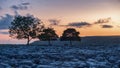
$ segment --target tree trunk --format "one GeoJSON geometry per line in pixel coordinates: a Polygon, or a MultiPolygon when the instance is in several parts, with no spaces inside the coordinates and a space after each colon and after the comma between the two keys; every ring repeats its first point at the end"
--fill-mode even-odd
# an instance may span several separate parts
{"type": "Polygon", "coordinates": [[[29,37],[28,36],[27,43],[28,46],[30,41],[29,37]]]}

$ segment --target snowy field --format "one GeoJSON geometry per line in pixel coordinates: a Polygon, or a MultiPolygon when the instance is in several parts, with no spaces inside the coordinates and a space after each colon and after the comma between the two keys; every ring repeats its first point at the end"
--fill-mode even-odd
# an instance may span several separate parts
{"type": "Polygon", "coordinates": [[[42,41],[40,42],[37,41],[32,43],[33,44],[29,46],[23,45],[5,45],[0,45],[0,68],[120,68],[120,37],[116,37],[118,36],[114,37],[86,37],[82,38],[82,41],[78,43],[74,42],[72,43],[75,45],[71,46],[67,45],[66,46],[58,42],[52,44],[52,46],[47,46],[48,42],[44,42],[42,43],[42,41]],[[46,43],[45,46],[43,43],[46,43]],[[37,44],[40,43],[39,45],[37,44]]]}
{"type": "Polygon", "coordinates": [[[47,46],[41,45],[43,46],[38,45],[30,46],[23,45],[19,46],[13,45],[7,45],[5,46],[0,46],[0,68],[119,68],[120,66],[120,45],[116,45],[96,46],[95,45],[91,46],[86,46],[81,45],[77,46],[47,46]]]}

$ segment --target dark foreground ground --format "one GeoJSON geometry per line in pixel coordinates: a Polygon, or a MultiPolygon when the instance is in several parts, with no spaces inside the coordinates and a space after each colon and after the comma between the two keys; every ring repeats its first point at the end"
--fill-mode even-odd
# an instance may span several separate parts
{"type": "Polygon", "coordinates": [[[3,45],[1,46],[0,47],[0,68],[120,68],[120,45],[104,45],[98,46],[94,45],[82,46],[83,45],[75,46],[43,46],[37,45],[31,46],[19,45],[21,46],[11,45],[3,45]]]}

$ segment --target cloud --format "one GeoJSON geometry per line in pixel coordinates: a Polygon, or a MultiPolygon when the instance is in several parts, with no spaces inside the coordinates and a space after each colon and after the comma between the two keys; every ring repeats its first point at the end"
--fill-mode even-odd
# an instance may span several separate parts
{"type": "Polygon", "coordinates": [[[111,25],[102,25],[102,28],[113,28],[113,26],[111,25]]]}
{"type": "Polygon", "coordinates": [[[28,5],[30,5],[30,3],[26,2],[24,3],[23,3],[16,5],[12,5],[10,8],[14,10],[27,10],[28,9],[28,5]]]}
{"type": "Polygon", "coordinates": [[[12,19],[13,21],[13,16],[9,14],[5,14],[5,16],[1,16],[0,19],[0,29],[8,29],[11,24],[12,19]]]}
{"type": "MultiPolygon", "coordinates": [[[[74,27],[78,28],[89,27],[93,26],[97,24],[101,24],[98,26],[101,26],[103,28],[113,28],[114,26],[107,24],[111,22],[111,18],[110,17],[108,18],[99,19],[98,21],[92,23],[86,22],[76,22],[68,23],[68,25],[59,25],[57,26],[66,27],[74,27]]],[[[56,25],[56,24],[55,23],[55,25],[56,25]]]]}
{"type": "Polygon", "coordinates": [[[97,21],[93,23],[95,24],[101,24],[106,23],[110,23],[111,19],[110,16],[109,18],[100,19],[97,21]]]}
{"type": "Polygon", "coordinates": [[[76,28],[88,27],[92,25],[93,24],[91,24],[87,22],[73,22],[71,23],[70,23],[66,26],[78,27],[76,28]]]}
{"type": "Polygon", "coordinates": [[[21,5],[14,5],[10,7],[14,10],[27,10],[29,8],[27,6],[21,5]]]}
{"type": "Polygon", "coordinates": [[[60,21],[61,20],[51,19],[47,21],[51,22],[50,23],[50,25],[59,25],[60,21]]]}
{"type": "Polygon", "coordinates": [[[99,24],[101,24],[99,25],[103,28],[113,28],[114,26],[113,25],[109,25],[110,22],[111,24],[111,19],[112,21],[111,17],[106,18],[100,19],[92,24],[92,25],[99,24]]]}
{"type": "Polygon", "coordinates": [[[27,10],[29,5],[31,4],[27,2],[24,2],[26,3],[22,3],[17,5],[12,5],[10,8],[14,11],[15,15],[19,15],[18,12],[18,10],[27,10]]]}
{"type": "Polygon", "coordinates": [[[1,31],[0,29],[0,34],[9,34],[9,32],[7,31],[1,31]]]}
{"type": "Polygon", "coordinates": [[[22,5],[30,5],[30,3],[26,2],[27,3],[22,3],[22,5]]]}

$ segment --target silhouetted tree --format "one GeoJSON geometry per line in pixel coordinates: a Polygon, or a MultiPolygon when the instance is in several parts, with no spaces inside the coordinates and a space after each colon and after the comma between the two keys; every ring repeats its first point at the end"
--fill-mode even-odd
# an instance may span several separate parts
{"type": "Polygon", "coordinates": [[[72,45],[72,41],[81,41],[81,38],[79,36],[80,33],[78,32],[73,28],[69,28],[65,30],[60,38],[61,41],[70,41],[70,45],[72,45]]]}
{"type": "Polygon", "coordinates": [[[40,19],[39,21],[39,19],[34,17],[34,16],[31,15],[27,16],[22,16],[18,15],[20,16],[15,16],[14,20],[11,22],[11,26],[9,28],[10,37],[16,38],[19,39],[27,39],[27,44],[28,46],[31,39],[32,41],[32,39],[37,37],[38,35],[38,33],[39,35],[44,28],[44,25],[40,19]]]}
{"type": "Polygon", "coordinates": [[[53,40],[57,40],[58,36],[55,32],[56,31],[52,28],[47,28],[45,29],[44,29],[42,33],[38,36],[39,40],[46,41],[50,42],[49,43],[49,45],[51,45],[50,41],[53,40]]]}

